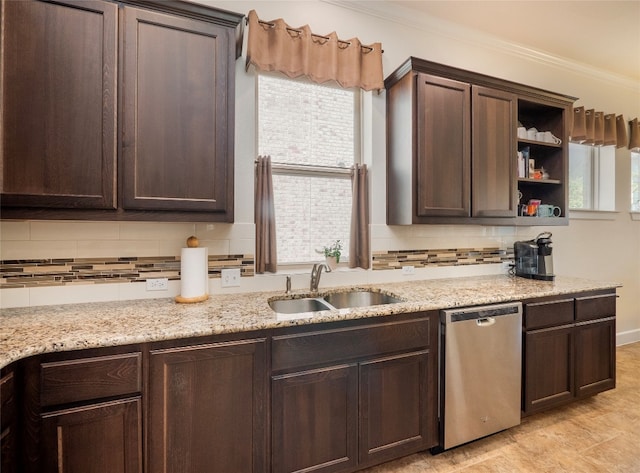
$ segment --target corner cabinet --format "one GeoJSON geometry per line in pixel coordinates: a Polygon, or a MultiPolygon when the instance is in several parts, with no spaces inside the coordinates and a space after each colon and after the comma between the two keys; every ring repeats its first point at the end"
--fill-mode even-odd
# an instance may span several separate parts
{"type": "Polygon", "coordinates": [[[233,221],[235,60],[240,51],[243,15],[182,1],[158,2],[142,0],[93,0],[65,1],[27,0],[19,2],[2,0],[3,59],[2,126],[0,151],[3,218],[57,219],[233,221]]]}
{"type": "Polygon", "coordinates": [[[567,178],[567,144],[569,110],[575,98],[418,59],[411,57],[385,80],[387,95],[387,224],[404,225],[426,223],[471,223],[495,225],[553,225],[566,224],[567,178]],[[528,144],[517,139],[518,121],[543,131],[551,131],[564,141],[560,146],[535,143],[539,163],[549,172],[550,180],[518,179],[518,151],[528,144]],[[546,203],[560,206],[564,210],[560,218],[521,217],[519,210],[520,203],[526,203],[530,199],[539,199],[546,203]]]}
{"type": "Polygon", "coordinates": [[[7,473],[15,473],[17,470],[16,455],[17,451],[17,423],[18,423],[16,395],[17,384],[15,380],[14,366],[10,366],[2,369],[0,373],[0,472],[7,473]]]}
{"type": "Polygon", "coordinates": [[[29,359],[24,365],[23,431],[21,464],[25,473],[57,472],[118,473],[142,473],[143,428],[142,399],[142,352],[116,349],[77,351],[75,355],[63,354],[53,354],[29,359]]]}

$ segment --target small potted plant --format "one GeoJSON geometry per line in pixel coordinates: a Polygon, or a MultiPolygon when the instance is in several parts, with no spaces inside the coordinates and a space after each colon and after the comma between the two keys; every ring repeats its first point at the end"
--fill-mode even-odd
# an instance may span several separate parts
{"type": "Polygon", "coordinates": [[[317,252],[324,254],[326,263],[332,270],[335,269],[340,261],[341,252],[342,248],[342,244],[340,240],[336,240],[328,246],[323,247],[322,251],[317,252]]]}

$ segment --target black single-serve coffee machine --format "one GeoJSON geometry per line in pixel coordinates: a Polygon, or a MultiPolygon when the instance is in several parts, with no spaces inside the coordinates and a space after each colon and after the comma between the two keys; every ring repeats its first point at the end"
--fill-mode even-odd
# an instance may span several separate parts
{"type": "Polygon", "coordinates": [[[548,231],[540,234],[532,240],[526,241],[518,241],[514,243],[515,266],[515,272],[516,276],[534,279],[550,281],[554,280],[551,238],[552,234],[548,231]]]}

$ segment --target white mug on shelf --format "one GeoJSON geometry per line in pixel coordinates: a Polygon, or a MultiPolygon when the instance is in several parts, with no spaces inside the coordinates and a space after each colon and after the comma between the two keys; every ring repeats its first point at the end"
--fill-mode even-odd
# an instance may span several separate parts
{"type": "Polygon", "coordinates": [[[548,143],[558,144],[558,145],[562,143],[562,140],[554,135],[551,131],[548,131],[544,132],[544,139],[541,141],[550,142],[548,143]]]}
{"type": "Polygon", "coordinates": [[[537,141],[546,142],[546,134],[547,132],[540,131],[535,134],[535,138],[537,141]]]}
{"type": "Polygon", "coordinates": [[[532,140],[536,140],[536,136],[538,132],[539,131],[535,128],[529,128],[527,131],[527,139],[532,140]]]}
{"type": "Polygon", "coordinates": [[[527,131],[525,127],[523,126],[517,128],[517,137],[520,139],[526,139],[527,137],[527,131]]]}

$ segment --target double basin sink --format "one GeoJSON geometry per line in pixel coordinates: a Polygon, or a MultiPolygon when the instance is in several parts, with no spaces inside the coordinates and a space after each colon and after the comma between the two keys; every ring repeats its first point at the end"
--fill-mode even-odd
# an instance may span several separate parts
{"type": "Polygon", "coordinates": [[[359,307],[364,307],[388,304],[399,303],[404,301],[395,296],[381,292],[363,289],[355,289],[349,291],[330,293],[317,296],[300,297],[300,298],[273,299],[269,301],[269,306],[276,312],[282,314],[293,314],[359,307]]]}

